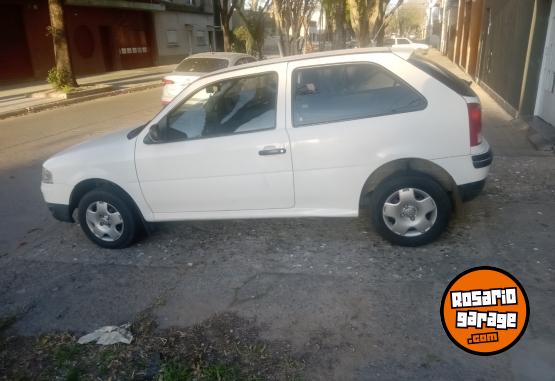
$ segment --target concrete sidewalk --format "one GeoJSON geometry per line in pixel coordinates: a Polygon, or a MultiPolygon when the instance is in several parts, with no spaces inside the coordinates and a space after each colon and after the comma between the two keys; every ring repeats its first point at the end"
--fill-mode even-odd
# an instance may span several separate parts
{"type": "Polygon", "coordinates": [[[38,111],[49,108],[80,102],[96,98],[103,97],[160,86],[162,77],[173,70],[176,65],[164,65],[137,69],[117,71],[95,75],[82,76],[77,78],[79,85],[94,85],[103,84],[113,86],[110,91],[80,97],[73,99],[62,100],[55,98],[32,98],[33,94],[47,91],[52,89],[51,85],[45,80],[25,82],[6,86],[0,86],[0,119],[38,111]]]}

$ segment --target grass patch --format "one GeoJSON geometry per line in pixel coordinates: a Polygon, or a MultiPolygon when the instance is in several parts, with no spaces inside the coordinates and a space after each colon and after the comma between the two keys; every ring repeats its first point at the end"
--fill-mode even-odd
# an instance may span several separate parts
{"type": "Polygon", "coordinates": [[[163,365],[158,379],[160,381],[187,381],[191,379],[192,373],[190,369],[186,366],[180,363],[171,361],[163,365]]]}
{"type": "Polygon", "coordinates": [[[199,381],[219,381],[298,380],[303,366],[302,361],[292,355],[287,343],[259,340],[259,333],[254,324],[233,314],[222,314],[207,320],[200,324],[184,329],[157,330],[154,321],[146,316],[138,320],[130,327],[135,338],[130,345],[118,344],[106,347],[94,344],[76,345],[77,336],[67,333],[51,334],[38,337],[0,336],[0,380],[63,380],[67,381],[112,380],[199,381]]]}
{"type": "Polygon", "coordinates": [[[17,320],[17,316],[15,315],[9,315],[11,316],[1,317],[0,320],[0,334],[14,324],[17,320]]]}
{"type": "Polygon", "coordinates": [[[67,367],[76,361],[81,351],[80,346],[76,343],[72,342],[70,343],[62,343],[59,347],[55,348],[54,357],[55,362],[57,367],[62,368],[67,367]]]}

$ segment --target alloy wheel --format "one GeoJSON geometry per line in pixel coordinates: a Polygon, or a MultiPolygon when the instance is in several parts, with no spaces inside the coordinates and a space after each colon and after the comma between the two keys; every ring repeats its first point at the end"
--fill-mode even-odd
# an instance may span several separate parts
{"type": "Polygon", "coordinates": [[[86,210],[86,222],[91,232],[98,238],[107,242],[113,242],[118,240],[123,233],[124,226],[124,222],[121,214],[113,205],[103,201],[96,201],[91,203],[90,203],[86,210]]]}
{"type": "Polygon", "coordinates": [[[437,217],[437,207],[435,202],[431,196],[423,190],[415,188],[404,188],[396,191],[386,198],[382,211],[382,216],[387,228],[399,236],[408,237],[417,237],[427,232],[435,224],[437,217]]]}

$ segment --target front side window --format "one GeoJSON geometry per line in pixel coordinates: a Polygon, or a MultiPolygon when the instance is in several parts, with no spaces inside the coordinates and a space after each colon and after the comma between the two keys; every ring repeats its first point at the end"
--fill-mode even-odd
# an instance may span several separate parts
{"type": "Polygon", "coordinates": [[[372,117],[420,110],[426,108],[427,102],[424,97],[399,78],[379,65],[366,63],[355,63],[297,69],[293,74],[294,93],[293,100],[293,124],[297,127],[306,125],[372,117]]]}
{"type": "Polygon", "coordinates": [[[271,129],[275,128],[278,78],[277,73],[266,73],[257,75],[226,80],[212,84],[199,90],[176,108],[172,110],[162,123],[166,125],[159,128],[167,130],[158,136],[156,140],[171,141],[202,138],[271,129]]]}

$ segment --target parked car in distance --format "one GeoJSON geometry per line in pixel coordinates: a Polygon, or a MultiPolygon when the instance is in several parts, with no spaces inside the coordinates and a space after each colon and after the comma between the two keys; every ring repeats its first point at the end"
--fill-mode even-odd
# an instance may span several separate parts
{"type": "Polygon", "coordinates": [[[394,38],[389,38],[384,40],[384,46],[389,47],[409,47],[415,50],[421,50],[425,52],[429,51],[429,45],[421,43],[416,43],[411,40],[408,38],[401,37],[398,37],[394,38]]]}
{"type": "Polygon", "coordinates": [[[256,59],[250,55],[239,53],[210,52],[191,55],[180,62],[176,67],[172,73],[164,77],[162,81],[164,85],[162,97],[162,104],[167,104],[189,84],[203,75],[210,72],[233,66],[254,62],[256,59]]]}
{"type": "Polygon", "coordinates": [[[369,210],[375,227],[382,236],[395,244],[414,246],[432,242],[446,227],[454,205],[476,196],[482,189],[493,158],[489,145],[482,136],[480,101],[469,85],[446,70],[418,55],[401,56],[386,47],[318,53],[275,59],[224,69],[200,78],[189,86],[147,124],[133,130],[119,131],[63,151],[44,162],[41,188],[43,196],[54,216],[62,221],[73,221],[74,213],[87,237],[104,248],[121,248],[132,244],[143,224],[162,221],[252,218],[319,217],[357,217],[362,210],[369,210]]]}

